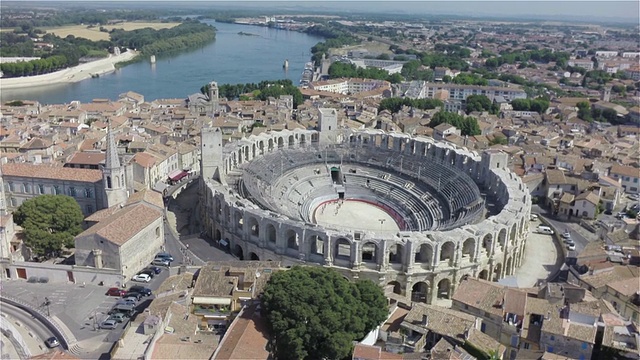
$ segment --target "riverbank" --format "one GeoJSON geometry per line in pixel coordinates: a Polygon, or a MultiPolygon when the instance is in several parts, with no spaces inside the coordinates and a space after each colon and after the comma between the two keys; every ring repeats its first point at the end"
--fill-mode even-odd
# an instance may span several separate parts
{"type": "Polygon", "coordinates": [[[0,88],[4,90],[25,88],[68,83],[75,83],[92,77],[106,74],[115,71],[115,64],[132,60],[139,54],[131,49],[119,55],[111,55],[106,58],[86,63],[80,65],[55,72],[46,74],[25,77],[7,78],[0,78],[0,88]]]}

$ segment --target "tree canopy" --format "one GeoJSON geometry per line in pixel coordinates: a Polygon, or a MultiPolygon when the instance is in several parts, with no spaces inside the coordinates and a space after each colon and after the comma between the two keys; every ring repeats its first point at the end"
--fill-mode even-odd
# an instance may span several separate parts
{"type": "MultiPolygon", "coordinates": [[[[294,85],[290,79],[283,79],[281,80],[266,80],[258,83],[234,84],[223,84],[219,86],[219,95],[221,98],[245,100],[257,99],[264,101],[271,97],[278,98],[282,95],[293,95],[293,107],[296,108],[305,101],[299,88],[294,85]]],[[[201,93],[208,94],[209,86],[207,83],[200,88],[201,93]]]]}
{"type": "Polygon", "coordinates": [[[454,126],[458,129],[460,129],[462,135],[467,135],[472,136],[481,134],[481,131],[477,121],[474,117],[469,116],[467,117],[454,113],[450,112],[440,111],[434,115],[429,124],[430,127],[434,128],[442,123],[447,123],[454,126]]]}
{"type": "Polygon", "coordinates": [[[82,222],[84,218],[80,205],[70,196],[62,195],[41,195],[27,200],[14,212],[13,217],[15,223],[23,228],[25,237],[25,243],[37,256],[53,257],[65,247],[74,247],[74,237],[82,231],[82,222]]]}
{"type": "Polygon", "coordinates": [[[434,109],[443,105],[442,101],[435,99],[417,99],[405,98],[394,97],[381,100],[378,111],[388,110],[393,113],[395,113],[402,109],[403,106],[407,106],[424,110],[434,109]]]}
{"type": "Polygon", "coordinates": [[[467,114],[475,111],[477,112],[488,111],[493,114],[497,113],[499,109],[499,105],[493,103],[487,96],[483,95],[471,95],[466,98],[465,103],[466,101],[465,109],[467,114]]]}
{"type": "Polygon", "coordinates": [[[381,288],[369,280],[350,282],[333,269],[317,267],[300,267],[296,266],[287,271],[283,271],[273,274],[266,286],[262,298],[262,313],[266,317],[270,332],[273,355],[278,359],[343,359],[351,354],[353,341],[361,339],[387,318],[387,301],[381,288]]]}

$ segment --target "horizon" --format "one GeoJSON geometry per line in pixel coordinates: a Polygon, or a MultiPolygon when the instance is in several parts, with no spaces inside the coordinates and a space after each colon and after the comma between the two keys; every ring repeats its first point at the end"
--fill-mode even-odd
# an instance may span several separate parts
{"type": "Polygon", "coordinates": [[[354,0],[343,2],[332,1],[324,2],[310,0],[282,1],[257,0],[247,1],[243,0],[231,2],[227,1],[192,0],[183,2],[144,0],[130,1],[72,0],[63,1],[53,0],[32,1],[28,0],[3,1],[2,7],[8,7],[15,4],[21,6],[83,5],[91,7],[102,4],[112,7],[118,3],[124,8],[134,8],[138,5],[146,6],[151,3],[165,9],[168,5],[186,9],[194,7],[228,10],[236,9],[271,10],[275,12],[290,11],[305,11],[351,15],[358,14],[384,14],[416,17],[422,15],[432,15],[462,17],[480,20],[485,19],[523,19],[595,23],[610,22],[640,24],[640,1],[600,1],[568,0],[557,2],[546,0],[536,0],[485,1],[465,0],[437,1],[409,0],[391,3],[382,1],[354,0]]]}

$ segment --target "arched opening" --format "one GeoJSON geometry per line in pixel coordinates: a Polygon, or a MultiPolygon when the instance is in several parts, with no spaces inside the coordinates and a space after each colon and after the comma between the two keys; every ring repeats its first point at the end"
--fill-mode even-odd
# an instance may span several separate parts
{"type": "Polygon", "coordinates": [[[250,252],[250,260],[258,261],[260,260],[259,257],[256,253],[252,252],[250,252]]]}
{"type": "Polygon", "coordinates": [[[214,240],[216,241],[220,241],[222,239],[220,230],[219,229],[215,229],[214,234],[214,240]]]}
{"type": "Polygon", "coordinates": [[[482,246],[486,256],[489,256],[491,254],[492,240],[492,235],[490,232],[483,237],[483,241],[482,246]]]}
{"type": "Polygon", "coordinates": [[[242,229],[243,225],[243,218],[241,213],[239,212],[235,212],[235,216],[236,228],[238,229],[242,229]]]}
{"type": "Polygon", "coordinates": [[[449,241],[442,244],[440,254],[440,261],[442,262],[444,261],[449,263],[450,265],[452,261],[453,261],[455,249],[455,245],[454,243],[449,241]]]}
{"type": "Polygon", "coordinates": [[[269,151],[273,150],[274,146],[274,143],[272,138],[271,137],[268,141],[268,149],[269,151]]]}
{"type": "Polygon", "coordinates": [[[465,258],[470,258],[472,261],[475,251],[475,239],[473,238],[469,238],[464,241],[462,251],[462,257],[465,258]]]}
{"type": "Polygon", "coordinates": [[[295,140],[293,135],[291,135],[289,136],[288,145],[289,147],[293,147],[295,144],[295,140]]]}
{"type": "Polygon", "coordinates": [[[322,255],[324,255],[324,242],[320,237],[316,235],[313,235],[309,237],[309,241],[311,248],[310,247],[311,254],[322,255]]]}
{"type": "Polygon", "coordinates": [[[256,144],[254,144],[256,143],[252,144],[252,158],[255,158],[256,156],[256,144]]]}
{"type": "Polygon", "coordinates": [[[510,243],[512,246],[515,245],[517,234],[517,226],[518,225],[514,224],[511,229],[510,236],[510,243]]]}
{"type": "Polygon", "coordinates": [[[245,147],[243,153],[245,162],[249,161],[249,148],[247,147],[245,147]]]}
{"type": "Polygon", "coordinates": [[[395,244],[390,247],[389,256],[389,263],[399,264],[402,263],[404,249],[403,245],[399,244],[395,244]]]}
{"type": "Polygon", "coordinates": [[[499,232],[498,239],[500,247],[504,250],[504,249],[506,245],[506,239],[507,233],[506,229],[502,228],[499,232]]]}
{"type": "Polygon", "coordinates": [[[494,269],[494,274],[493,281],[498,281],[501,277],[502,268],[502,264],[501,263],[497,263],[494,269]]]}
{"type": "Polygon", "coordinates": [[[267,224],[266,229],[266,233],[267,241],[271,243],[276,243],[276,229],[274,225],[272,224],[267,224]]]}
{"type": "Polygon", "coordinates": [[[252,236],[258,237],[260,232],[259,227],[259,225],[255,217],[250,217],[248,221],[249,231],[252,236]]]}
{"type": "Polygon", "coordinates": [[[284,141],[282,137],[278,137],[278,147],[281,148],[284,146],[284,141]]]}
{"type": "Polygon", "coordinates": [[[107,176],[107,187],[108,189],[112,189],[112,180],[110,176],[107,176]]]}
{"type": "Polygon", "coordinates": [[[427,266],[430,266],[432,262],[433,256],[433,249],[431,245],[429,244],[421,244],[419,250],[415,255],[414,262],[417,263],[423,264],[427,266]]]}
{"type": "Polygon", "coordinates": [[[304,134],[300,134],[300,138],[299,143],[301,144],[305,144],[306,142],[306,136],[304,134]]]}
{"type": "Polygon", "coordinates": [[[506,262],[505,271],[505,275],[508,276],[512,275],[512,259],[513,258],[509,257],[506,262]]]}
{"type": "Polygon", "coordinates": [[[351,244],[348,239],[342,238],[340,238],[336,240],[334,254],[336,259],[346,260],[350,260],[351,258],[351,244]]]}
{"type": "Polygon", "coordinates": [[[292,230],[288,230],[286,233],[287,244],[287,248],[290,249],[298,250],[299,246],[299,237],[298,233],[292,230]]]}
{"type": "Polygon", "coordinates": [[[377,249],[376,244],[370,242],[366,243],[362,246],[362,260],[363,262],[376,263],[377,261],[377,249]]]}
{"type": "Polygon", "coordinates": [[[437,291],[437,297],[440,299],[450,299],[451,281],[447,278],[445,278],[440,281],[437,286],[438,290],[437,291]]]}
{"type": "Polygon", "coordinates": [[[238,259],[243,260],[244,260],[243,250],[241,246],[236,244],[234,247],[233,253],[238,259]]]}
{"type": "Polygon", "coordinates": [[[478,273],[478,278],[480,279],[487,280],[488,278],[488,270],[485,269],[485,270],[480,271],[479,275],[478,273]]]}
{"type": "Polygon", "coordinates": [[[263,155],[264,153],[264,142],[262,141],[260,141],[258,145],[259,153],[259,154],[263,155]]]}
{"type": "Polygon", "coordinates": [[[402,287],[400,283],[396,281],[392,281],[388,283],[387,284],[387,292],[391,292],[395,294],[402,295],[402,287]]]}
{"type": "Polygon", "coordinates": [[[425,282],[418,282],[413,285],[412,290],[411,297],[411,301],[416,302],[420,302],[427,303],[429,285],[425,282]]]}

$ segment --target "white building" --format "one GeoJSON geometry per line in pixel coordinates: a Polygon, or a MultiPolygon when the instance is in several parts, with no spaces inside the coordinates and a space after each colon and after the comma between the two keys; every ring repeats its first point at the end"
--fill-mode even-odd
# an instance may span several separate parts
{"type": "Polygon", "coordinates": [[[621,179],[621,184],[625,191],[629,193],[639,193],[640,169],[634,167],[615,164],[611,167],[609,172],[609,176],[614,179],[621,179]]]}

